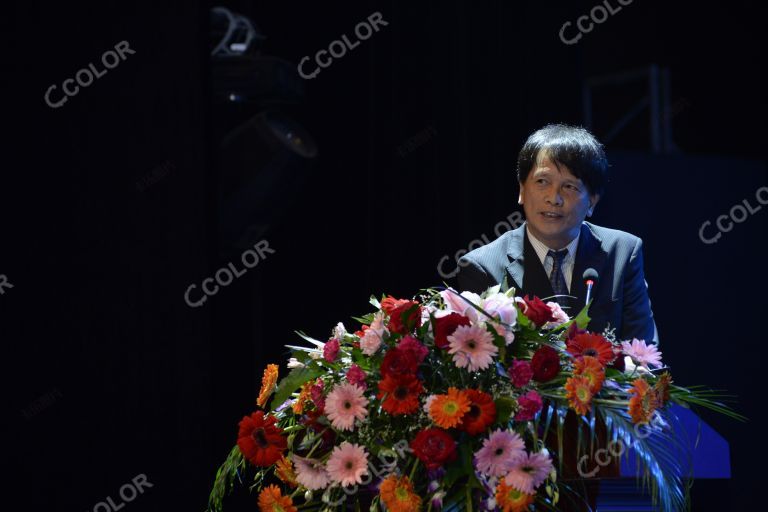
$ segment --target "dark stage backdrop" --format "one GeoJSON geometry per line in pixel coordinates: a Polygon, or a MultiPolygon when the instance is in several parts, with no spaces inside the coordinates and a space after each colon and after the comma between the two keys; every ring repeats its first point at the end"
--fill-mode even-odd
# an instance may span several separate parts
{"type": "MultiPolygon", "coordinates": [[[[614,136],[609,130],[648,90],[642,83],[595,95],[594,133],[607,143],[613,179],[593,221],[640,235],[645,241],[646,274],[666,360],[681,384],[707,383],[740,395],[738,409],[752,419],[745,425],[705,416],[732,444],[732,481],[694,486],[694,510],[750,510],[760,486],[765,449],[761,437],[765,288],[764,264],[767,206],[757,209],[757,190],[768,185],[765,161],[764,32],[757,2],[699,3],[632,2],[571,45],[557,36],[564,23],[588,12],[598,2],[401,2],[271,3],[234,1],[221,4],[252,19],[267,38],[258,43],[262,53],[295,65],[318,52],[378,11],[387,25],[309,80],[294,77],[304,92],[272,106],[302,125],[319,149],[310,166],[271,168],[252,166],[256,186],[234,185],[235,195],[221,195],[233,187],[225,177],[229,161],[248,158],[249,131],[241,132],[237,154],[220,151],[221,137],[256,110],[233,114],[211,98],[217,90],[210,64],[209,5],[201,3],[19,3],[5,19],[9,70],[3,85],[7,111],[0,207],[0,273],[13,287],[0,288],[10,466],[18,481],[6,498],[23,510],[91,510],[110,496],[119,507],[118,490],[129,482],[143,491],[122,510],[203,510],[216,468],[235,441],[238,419],[252,411],[264,365],[285,362],[284,344],[299,342],[295,329],[323,339],[338,320],[357,329],[349,316],[366,313],[369,294],[411,295],[427,285],[454,284],[455,254],[496,237],[518,212],[514,160],[527,134],[549,122],[583,123],[582,84],[590,77],[659,65],[670,69],[670,118],[677,151],[651,153],[647,107],[614,136]],[[195,308],[185,300],[185,291],[212,276],[243,252],[227,241],[220,214],[242,204],[264,206],[249,222],[264,250],[258,264],[195,308]],[[58,102],[64,81],[125,41],[121,62],[54,109],[43,98],[52,84],[58,102]],[[717,239],[716,217],[734,213],[738,221],[717,239]],[[751,209],[745,218],[733,207],[746,199],[751,209]]],[[[255,498],[240,496],[240,508],[255,510],[255,498]]],[[[252,134],[253,154],[264,145],[252,134]]]]}

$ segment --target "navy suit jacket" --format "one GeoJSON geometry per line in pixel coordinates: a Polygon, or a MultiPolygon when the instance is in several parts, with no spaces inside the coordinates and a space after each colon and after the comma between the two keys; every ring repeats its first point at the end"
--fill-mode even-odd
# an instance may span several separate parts
{"type": "MultiPolygon", "coordinates": [[[[649,342],[658,342],[658,335],[652,312],[643,270],[642,240],[632,234],[583,222],[581,230],[571,282],[570,293],[575,299],[568,299],[564,307],[570,316],[577,314],[585,304],[586,286],[582,278],[584,271],[591,267],[598,272],[599,278],[592,292],[592,304],[589,310],[590,321],[588,329],[599,333],[608,325],[615,328],[615,334],[619,340],[643,339],[649,342]]],[[[459,260],[459,291],[483,292],[489,287],[506,281],[508,287],[514,287],[516,295],[536,295],[543,299],[554,295],[549,279],[539,258],[528,240],[525,223],[520,227],[505,233],[494,241],[467,254],[459,260]]]]}

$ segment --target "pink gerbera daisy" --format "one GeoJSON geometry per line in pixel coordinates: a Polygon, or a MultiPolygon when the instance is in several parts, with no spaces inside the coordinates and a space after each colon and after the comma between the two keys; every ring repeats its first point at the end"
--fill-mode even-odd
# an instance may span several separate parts
{"type": "Polygon", "coordinates": [[[514,464],[516,460],[525,455],[525,446],[523,441],[517,433],[505,430],[495,430],[488,438],[483,441],[483,445],[475,454],[475,466],[481,473],[492,476],[504,476],[514,464]]]}
{"type": "Polygon", "coordinates": [[[642,366],[647,369],[649,365],[657,368],[662,366],[661,357],[662,353],[658,351],[655,344],[648,345],[644,340],[633,339],[631,343],[627,341],[621,343],[624,353],[632,358],[635,363],[642,366]]]}
{"type": "Polygon", "coordinates": [[[355,384],[347,383],[342,383],[335,386],[325,399],[325,411],[333,427],[340,430],[353,430],[355,418],[361,420],[367,416],[368,412],[366,406],[369,400],[363,396],[363,389],[355,384]]]}
{"type": "Polygon", "coordinates": [[[330,477],[324,466],[320,461],[313,459],[305,458],[294,455],[293,458],[296,470],[296,480],[305,487],[310,490],[318,490],[326,488],[330,482],[330,477]]]}
{"type": "Polygon", "coordinates": [[[553,469],[552,461],[548,455],[539,452],[537,453],[525,453],[515,461],[506,476],[506,483],[521,492],[528,494],[533,494],[535,490],[547,477],[553,469]]]}
{"type": "Polygon", "coordinates": [[[485,329],[479,326],[469,326],[463,325],[456,328],[453,334],[447,337],[449,344],[448,352],[453,355],[453,360],[457,367],[462,368],[466,368],[470,371],[476,371],[485,369],[493,362],[493,356],[498,353],[498,349],[493,343],[493,336],[485,329]]]}
{"type": "Polygon", "coordinates": [[[368,474],[367,466],[368,462],[367,454],[363,447],[344,441],[338,446],[334,448],[328,460],[326,468],[331,480],[344,486],[348,486],[362,483],[362,477],[368,474]]]}

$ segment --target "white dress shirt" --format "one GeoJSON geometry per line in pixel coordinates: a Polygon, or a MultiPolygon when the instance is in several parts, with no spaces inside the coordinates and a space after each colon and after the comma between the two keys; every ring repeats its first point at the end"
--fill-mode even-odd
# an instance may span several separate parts
{"type": "MultiPolygon", "coordinates": [[[[576,252],[580,236],[580,232],[576,238],[569,243],[565,248],[568,252],[563,259],[562,268],[562,273],[570,293],[572,277],[575,261],[576,252]]],[[[551,274],[554,264],[553,258],[547,254],[551,250],[555,251],[533,236],[526,225],[526,231],[528,238],[537,254],[544,267],[547,277],[551,274]]]]}

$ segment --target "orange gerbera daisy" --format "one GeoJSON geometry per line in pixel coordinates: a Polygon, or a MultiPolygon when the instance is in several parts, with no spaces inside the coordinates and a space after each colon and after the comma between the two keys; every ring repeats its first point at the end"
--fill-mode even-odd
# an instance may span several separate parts
{"type": "Polygon", "coordinates": [[[391,474],[382,481],[379,488],[381,500],[384,502],[389,512],[416,512],[420,509],[421,503],[421,498],[413,490],[413,486],[407,476],[398,476],[391,474]]]}
{"type": "Polygon", "coordinates": [[[589,379],[585,376],[576,376],[567,379],[565,386],[566,392],[566,397],[569,401],[570,407],[578,414],[583,416],[590,410],[593,394],[591,390],[589,379]]]}
{"type": "Polygon", "coordinates": [[[276,462],[275,474],[281,481],[292,487],[297,487],[298,483],[292,461],[284,456],[276,462]]]}
{"type": "Polygon", "coordinates": [[[584,356],[574,361],[574,376],[584,376],[589,380],[590,386],[590,390],[594,396],[599,390],[600,390],[605,379],[605,373],[604,368],[600,363],[598,359],[592,356],[584,356]]]}
{"type": "Polygon", "coordinates": [[[288,496],[283,496],[279,487],[273,484],[261,490],[258,500],[258,505],[261,512],[297,512],[297,508],[293,504],[292,499],[288,496]]]}
{"type": "Polygon", "coordinates": [[[633,395],[629,402],[629,413],[632,419],[635,424],[646,423],[650,421],[653,414],[658,406],[658,398],[656,392],[650,386],[646,380],[642,378],[638,378],[633,381],[633,388],[628,391],[633,395]]]}
{"type": "Polygon", "coordinates": [[[613,361],[616,356],[613,349],[613,345],[601,335],[583,332],[574,336],[574,337],[567,340],[567,351],[576,358],[587,356],[592,356],[598,359],[600,364],[604,366],[613,361]]]}
{"type": "Polygon", "coordinates": [[[662,373],[657,381],[654,386],[654,390],[657,396],[658,404],[659,407],[663,407],[670,399],[670,393],[669,389],[672,383],[672,379],[670,374],[667,372],[662,373]]]}
{"type": "Polygon", "coordinates": [[[520,491],[513,487],[506,484],[506,479],[502,478],[500,482],[496,488],[496,492],[495,496],[497,504],[501,508],[503,512],[523,512],[528,510],[528,506],[534,502],[534,496],[520,491]]]}
{"type": "Polygon", "coordinates": [[[462,421],[463,417],[470,409],[470,401],[465,392],[453,387],[450,387],[447,394],[440,395],[436,395],[432,401],[429,408],[429,413],[432,420],[439,426],[446,429],[457,426],[462,421]]]}
{"type": "Polygon", "coordinates": [[[257,400],[257,405],[262,408],[266,405],[267,400],[274,390],[277,381],[279,369],[278,365],[272,364],[268,364],[263,373],[261,388],[257,400]]]}
{"type": "Polygon", "coordinates": [[[488,426],[496,419],[496,408],[492,396],[482,391],[473,389],[469,389],[465,391],[467,397],[470,401],[470,409],[464,416],[458,428],[465,431],[471,435],[476,435],[485,431],[488,426]]]}
{"type": "Polygon", "coordinates": [[[300,393],[296,401],[292,406],[293,412],[298,415],[303,414],[306,403],[311,399],[311,395],[312,381],[304,383],[301,388],[300,393]]]}
{"type": "Polygon", "coordinates": [[[386,397],[382,403],[382,408],[390,414],[394,415],[409,414],[417,411],[419,407],[419,394],[424,390],[421,381],[416,377],[411,375],[399,376],[387,375],[383,380],[379,381],[378,386],[379,391],[377,395],[379,399],[386,397]]]}

